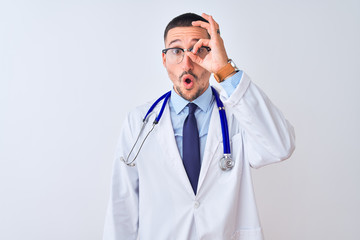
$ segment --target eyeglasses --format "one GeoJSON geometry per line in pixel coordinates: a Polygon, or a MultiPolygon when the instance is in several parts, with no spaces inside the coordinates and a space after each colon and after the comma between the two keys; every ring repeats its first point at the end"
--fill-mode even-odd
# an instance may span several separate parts
{"type": "MultiPolygon", "coordinates": [[[[167,48],[162,50],[162,53],[166,54],[167,61],[172,64],[177,64],[181,63],[184,57],[184,52],[188,51],[189,52],[193,50],[193,47],[186,49],[175,47],[173,48],[167,48]]],[[[206,46],[203,46],[199,48],[196,54],[198,56],[203,59],[204,58],[205,58],[207,54],[211,51],[211,48],[206,46]]]]}

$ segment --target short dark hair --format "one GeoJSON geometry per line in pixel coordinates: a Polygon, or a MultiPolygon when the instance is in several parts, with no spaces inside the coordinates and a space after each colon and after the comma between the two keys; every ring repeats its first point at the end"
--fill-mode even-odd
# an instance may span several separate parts
{"type": "Polygon", "coordinates": [[[164,33],[164,41],[166,38],[169,30],[176,27],[187,27],[192,26],[192,22],[195,21],[203,21],[208,23],[208,21],[202,17],[196,14],[192,13],[187,13],[180,15],[171,20],[166,27],[164,33]]]}

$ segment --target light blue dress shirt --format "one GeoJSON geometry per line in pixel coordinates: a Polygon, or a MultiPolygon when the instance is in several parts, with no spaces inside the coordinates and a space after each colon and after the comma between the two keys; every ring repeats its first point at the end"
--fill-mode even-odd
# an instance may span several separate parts
{"type": "MultiPolygon", "coordinates": [[[[209,86],[203,94],[193,101],[198,107],[195,112],[195,115],[199,132],[200,144],[200,157],[202,162],[209,126],[211,115],[213,108],[216,103],[215,98],[210,87],[209,86]]],[[[183,125],[185,120],[188,115],[189,110],[187,104],[190,102],[179,95],[172,89],[169,103],[170,113],[171,120],[177,145],[181,157],[182,159],[183,153],[183,148],[182,137],[183,125]]],[[[221,85],[229,96],[231,95],[240,82],[243,73],[244,72],[240,71],[238,72],[221,83],[221,85]]],[[[220,128],[220,122],[219,125],[220,128]]]]}

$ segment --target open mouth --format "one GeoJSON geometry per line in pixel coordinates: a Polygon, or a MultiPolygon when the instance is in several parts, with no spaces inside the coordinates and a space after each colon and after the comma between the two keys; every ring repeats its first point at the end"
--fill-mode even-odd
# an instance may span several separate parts
{"type": "Polygon", "coordinates": [[[189,90],[193,87],[194,83],[194,79],[195,80],[193,76],[191,74],[187,74],[182,77],[182,81],[184,85],[185,88],[189,90]]]}

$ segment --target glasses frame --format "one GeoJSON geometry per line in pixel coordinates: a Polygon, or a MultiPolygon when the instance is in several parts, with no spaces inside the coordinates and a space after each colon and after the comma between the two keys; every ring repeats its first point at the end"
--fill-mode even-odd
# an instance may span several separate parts
{"type": "MultiPolygon", "coordinates": [[[[178,64],[182,62],[184,57],[184,52],[191,52],[193,49],[193,47],[189,48],[190,49],[185,49],[177,47],[173,47],[171,48],[167,48],[162,50],[162,54],[163,52],[166,56],[166,54],[168,50],[177,49],[182,51],[183,52],[181,61],[178,62],[178,64]]],[[[206,46],[202,46],[199,48],[205,48],[209,53],[211,50],[211,48],[206,46]]]]}

